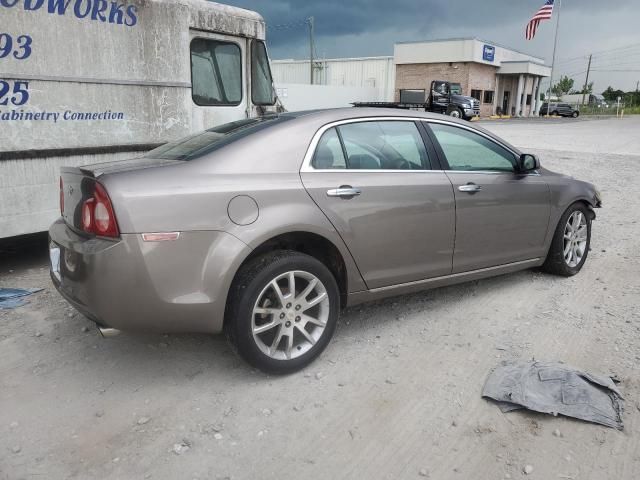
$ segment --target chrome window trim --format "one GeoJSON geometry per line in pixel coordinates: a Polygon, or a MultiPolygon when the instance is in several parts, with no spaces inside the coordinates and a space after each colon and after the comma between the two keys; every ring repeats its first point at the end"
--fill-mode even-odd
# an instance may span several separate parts
{"type": "MultiPolygon", "coordinates": [[[[304,157],[300,171],[302,173],[317,172],[352,172],[371,173],[375,172],[386,173],[404,173],[408,172],[417,173],[432,172],[437,173],[448,172],[487,174],[505,174],[510,175],[517,174],[516,172],[476,171],[446,170],[425,169],[421,170],[408,169],[316,169],[312,166],[312,162],[318,142],[322,136],[327,130],[341,125],[353,123],[358,123],[370,121],[394,121],[417,122],[437,123],[464,129],[484,137],[488,140],[497,144],[509,152],[513,154],[516,159],[519,157],[518,153],[507,146],[481,131],[469,126],[463,125],[440,119],[428,119],[420,117],[398,117],[383,116],[379,117],[364,117],[340,120],[328,123],[320,128],[314,135],[304,157]]],[[[540,175],[536,172],[535,174],[524,174],[527,175],[540,175]]]]}

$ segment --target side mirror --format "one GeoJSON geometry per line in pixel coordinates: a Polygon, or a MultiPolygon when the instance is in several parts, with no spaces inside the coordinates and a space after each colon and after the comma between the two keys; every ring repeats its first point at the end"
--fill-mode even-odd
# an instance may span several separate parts
{"type": "Polygon", "coordinates": [[[518,165],[519,171],[524,173],[529,172],[536,170],[540,168],[540,162],[538,158],[534,155],[525,153],[520,156],[518,160],[518,165]]]}

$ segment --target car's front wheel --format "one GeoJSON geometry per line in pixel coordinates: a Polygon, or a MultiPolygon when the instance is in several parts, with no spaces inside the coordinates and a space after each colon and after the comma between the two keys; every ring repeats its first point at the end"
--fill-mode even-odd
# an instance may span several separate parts
{"type": "Polygon", "coordinates": [[[588,208],[582,203],[575,203],[566,210],[557,225],[547,258],[542,268],[545,272],[563,276],[573,276],[580,271],[586,260],[590,246],[592,215],[588,208]]]}
{"type": "Polygon", "coordinates": [[[450,106],[447,110],[446,114],[455,118],[460,118],[464,117],[462,112],[459,108],[454,106],[450,106]]]}
{"type": "Polygon", "coordinates": [[[579,112],[575,111],[574,112],[573,111],[571,115],[573,118],[577,118],[579,116],[579,112]]]}
{"type": "Polygon", "coordinates": [[[314,360],[326,347],[335,331],[340,309],[340,297],[337,282],[329,269],[314,257],[294,251],[277,251],[254,259],[240,269],[231,288],[225,325],[228,338],[242,358],[252,365],[268,373],[289,373],[299,370],[314,360]]]}

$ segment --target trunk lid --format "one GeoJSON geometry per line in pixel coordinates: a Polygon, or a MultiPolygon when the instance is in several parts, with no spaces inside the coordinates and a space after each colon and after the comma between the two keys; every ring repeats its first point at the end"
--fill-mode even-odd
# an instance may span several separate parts
{"type": "Polygon", "coordinates": [[[139,158],[96,164],[78,167],[61,167],[61,198],[63,205],[61,214],[65,222],[71,227],[78,231],[82,231],[82,206],[85,201],[93,196],[95,189],[95,182],[103,175],[126,172],[178,163],[181,161],[150,158],[139,158]]]}

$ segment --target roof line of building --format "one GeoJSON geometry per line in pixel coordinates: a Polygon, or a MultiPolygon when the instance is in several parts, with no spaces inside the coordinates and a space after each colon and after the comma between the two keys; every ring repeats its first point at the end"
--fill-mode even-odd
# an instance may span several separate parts
{"type": "Polygon", "coordinates": [[[473,40],[484,43],[489,44],[493,46],[498,46],[505,49],[524,55],[530,56],[540,60],[544,63],[544,59],[529,53],[523,52],[506,46],[499,43],[478,38],[479,37],[455,37],[453,38],[448,38],[426,39],[422,40],[412,41],[395,42],[395,44],[406,44],[427,43],[431,43],[453,41],[464,41],[473,40]]]}
{"type": "MultiPolygon", "coordinates": [[[[359,57],[337,58],[314,58],[314,62],[334,61],[333,62],[359,61],[374,60],[391,60],[395,57],[391,55],[392,56],[379,56],[359,57]]],[[[295,60],[297,59],[275,59],[271,62],[276,63],[280,62],[295,63],[309,63],[309,59],[295,60]]]]}

